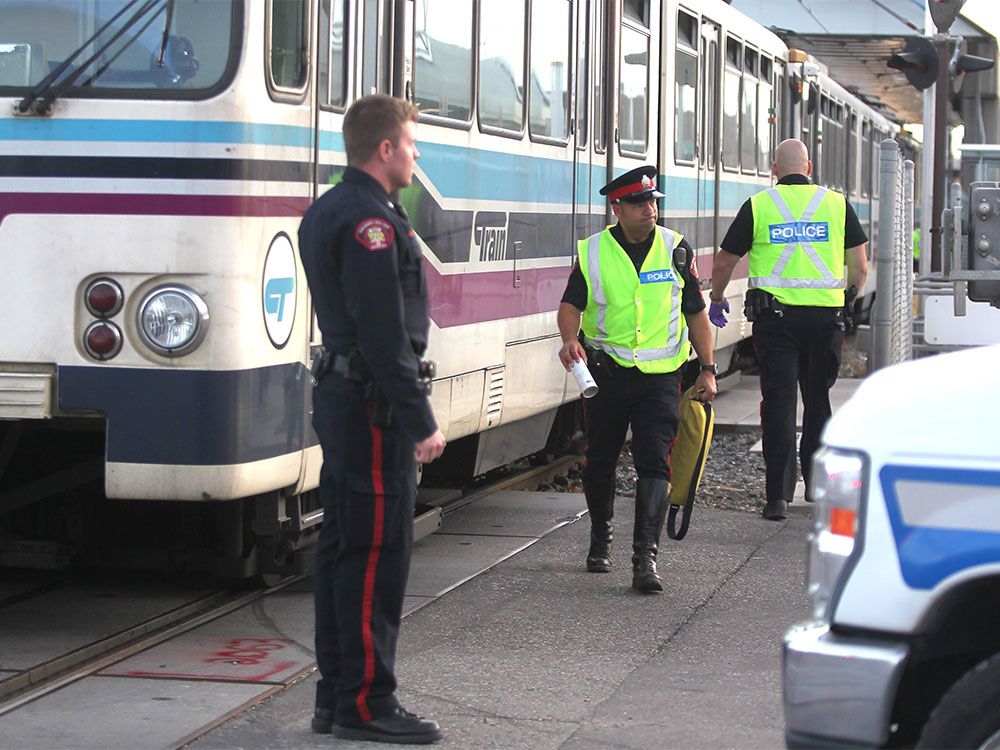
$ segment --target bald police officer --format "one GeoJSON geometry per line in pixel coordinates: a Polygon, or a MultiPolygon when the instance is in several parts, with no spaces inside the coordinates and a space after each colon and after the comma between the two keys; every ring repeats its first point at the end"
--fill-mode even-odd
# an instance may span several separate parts
{"type": "Polygon", "coordinates": [[[656,167],[644,165],[623,174],[599,190],[610,202],[618,223],[578,243],[578,263],[574,266],[557,315],[563,345],[558,356],[567,370],[579,359],[587,363],[600,389],[596,395],[585,402],[588,441],[583,477],[586,500],[591,522],[591,538],[585,566],[589,572],[610,572],[616,469],[628,428],[632,429],[632,451],[637,477],[631,587],[646,594],[664,590],[655,565],[659,540],[667,509],[670,472],[668,454],[676,436],[679,417],[681,374],[693,344],[702,367],[695,384],[704,400],[715,398],[717,388],[711,331],[693,262],[693,251],[680,234],[657,224],[657,199],[664,197],[655,187],[656,167]]]}
{"type": "Polygon", "coordinates": [[[724,327],[729,306],[724,294],[738,260],[749,252],[749,273],[746,311],[753,324],[753,339],[760,370],[762,442],[766,471],[766,502],[762,515],[769,520],[784,520],[796,486],[796,428],[797,390],[801,388],[804,408],[799,456],[803,476],[808,489],[812,455],[819,446],[820,434],[831,414],[829,390],[837,378],[845,329],[845,288],[863,289],[867,274],[866,236],[850,203],[839,193],[810,183],[812,165],[804,142],[791,138],[777,145],[772,171],[777,180],[776,186],[756,194],[744,203],[723,240],[713,266],[710,316],[713,325],[724,327]]]}
{"type": "Polygon", "coordinates": [[[418,151],[415,141],[417,110],[411,103],[379,94],[359,98],[346,112],[343,129],[348,165],[341,182],[318,199],[305,214],[299,230],[300,251],[325,348],[314,366],[313,424],[322,446],[324,459],[319,485],[325,518],[315,557],[316,657],[320,674],[312,729],[344,738],[399,743],[432,743],[441,737],[437,724],[405,711],[395,698],[394,658],[412,545],[416,461],[429,462],[441,454],[445,441],[430,408],[421,357],[426,349],[429,324],[421,251],[403,209],[389,194],[410,184],[418,151]]]}

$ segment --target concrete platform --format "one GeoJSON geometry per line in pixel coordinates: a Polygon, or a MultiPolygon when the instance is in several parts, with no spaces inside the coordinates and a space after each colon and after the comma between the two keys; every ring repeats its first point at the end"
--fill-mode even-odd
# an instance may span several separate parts
{"type": "MultiPolygon", "coordinates": [[[[760,395],[759,378],[755,376],[745,376],[736,385],[720,393],[713,402],[715,411],[715,425],[729,428],[740,429],[752,429],[760,427],[760,395]]],[[[849,379],[838,379],[831,391],[831,405],[834,411],[846,402],[859,386],[863,379],[849,379]]],[[[802,408],[801,397],[798,398],[797,425],[801,428],[802,408]]]]}
{"type": "MultiPolygon", "coordinates": [[[[438,574],[424,578],[436,566],[434,540],[450,535],[465,539],[495,528],[515,545],[548,513],[558,521],[548,533],[410,614],[403,622],[397,664],[401,699],[406,707],[439,720],[446,735],[439,748],[761,748],[783,747],[779,645],[784,628],[808,614],[803,581],[811,506],[794,503],[789,520],[777,523],[736,511],[697,509],[688,538],[679,543],[664,539],[660,563],[667,594],[645,597],[630,590],[629,544],[615,544],[611,574],[586,574],[583,564],[590,524],[580,518],[583,496],[522,492],[497,497],[493,509],[471,507],[445,518],[445,532],[423,541],[415,548],[413,590],[431,590],[443,584],[438,574]]],[[[343,742],[309,732],[316,677],[315,673],[253,707],[190,745],[194,750],[310,748],[372,748],[369,743],[343,742]]],[[[632,504],[619,500],[616,513],[621,538],[631,538],[632,504]]]]}

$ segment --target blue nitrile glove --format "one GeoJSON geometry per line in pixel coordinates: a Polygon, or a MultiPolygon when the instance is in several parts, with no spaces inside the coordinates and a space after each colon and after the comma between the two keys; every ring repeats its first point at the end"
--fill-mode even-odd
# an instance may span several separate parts
{"type": "Polygon", "coordinates": [[[712,324],[719,328],[725,327],[728,321],[724,314],[730,311],[728,300],[724,299],[721,303],[711,302],[709,310],[709,318],[712,324]]]}

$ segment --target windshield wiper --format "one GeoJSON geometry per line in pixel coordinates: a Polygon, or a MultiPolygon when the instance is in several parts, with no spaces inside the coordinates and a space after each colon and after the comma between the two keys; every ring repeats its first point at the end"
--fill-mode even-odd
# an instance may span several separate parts
{"type": "Polygon", "coordinates": [[[170,34],[175,3],[175,0],[167,0],[165,20],[161,44],[157,60],[157,64],[159,68],[164,68],[164,58],[167,47],[170,34]]]}
{"type": "Polygon", "coordinates": [[[51,114],[52,103],[82,75],[83,71],[103,54],[147,13],[165,0],[131,0],[126,5],[82,44],[48,75],[32,88],[28,95],[17,104],[15,108],[20,114],[26,114],[30,110],[39,115],[51,114]],[[141,4],[141,6],[106,43],[89,58],[61,81],[57,89],[54,84],[72,65],[75,60],[97,39],[110,28],[131,9],[141,4]]]}

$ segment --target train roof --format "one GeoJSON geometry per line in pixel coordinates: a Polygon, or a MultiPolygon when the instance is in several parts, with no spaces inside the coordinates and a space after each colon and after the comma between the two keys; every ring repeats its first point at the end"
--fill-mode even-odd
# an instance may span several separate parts
{"type": "MultiPolygon", "coordinates": [[[[776,33],[790,46],[805,50],[829,65],[832,76],[884,114],[897,122],[920,122],[923,118],[923,93],[910,85],[902,72],[888,68],[886,63],[891,55],[902,50],[908,37],[924,35],[924,3],[910,0],[853,0],[841,2],[797,3],[784,0],[733,0],[733,5],[776,33]]],[[[970,44],[969,53],[989,57],[996,57],[997,41],[993,34],[960,15],[949,30],[952,35],[964,37],[970,44]]]]}

